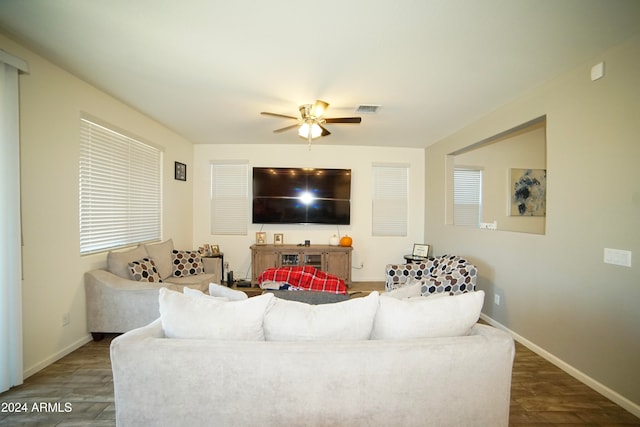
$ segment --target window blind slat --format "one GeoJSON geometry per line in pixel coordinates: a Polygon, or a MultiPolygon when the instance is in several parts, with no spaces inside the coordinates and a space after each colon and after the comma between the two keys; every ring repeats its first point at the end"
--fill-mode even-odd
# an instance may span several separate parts
{"type": "Polygon", "coordinates": [[[80,208],[80,253],[85,254],[143,242],[161,239],[161,175],[162,153],[156,148],[83,118],[80,127],[80,162],[79,166],[80,208]]]}

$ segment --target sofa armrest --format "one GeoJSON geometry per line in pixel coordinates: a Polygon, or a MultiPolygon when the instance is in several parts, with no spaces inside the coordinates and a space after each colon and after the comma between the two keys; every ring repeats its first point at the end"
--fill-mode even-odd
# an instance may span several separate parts
{"type": "Polygon", "coordinates": [[[85,273],[85,283],[87,281],[107,287],[116,290],[127,290],[136,291],[153,289],[157,290],[162,287],[162,283],[153,283],[137,281],[123,278],[104,269],[96,269],[85,273]]]}
{"type": "Polygon", "coordinates": [[[88,331],[92,333],[122,333],[146,325],[159,317],[159,289],[163,287],[162,283],[155,284],[124,279],[105,270],[97,269],[85,273],[85,287],[87,322],[88,331]]]}

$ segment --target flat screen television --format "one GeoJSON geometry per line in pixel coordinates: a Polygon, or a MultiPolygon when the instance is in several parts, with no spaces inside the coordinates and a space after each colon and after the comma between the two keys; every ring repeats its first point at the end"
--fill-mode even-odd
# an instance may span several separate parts
{"type": "Polygon", "coordinates": [[[350,224],[351,169],[284,168],[254,167],[252,182],[253,188],[252,211],[252,223],[257,224],[323,224],[346,225],[350,224]]]}

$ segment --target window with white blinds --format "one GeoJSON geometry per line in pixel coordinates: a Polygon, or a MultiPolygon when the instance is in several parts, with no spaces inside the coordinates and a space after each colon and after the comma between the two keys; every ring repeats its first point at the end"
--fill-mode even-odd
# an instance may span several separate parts
{"type": "Polygon", "coordinates": [[[481,206],[482,170],[475,168],[464,168],[456,167],[454,171],[454,225],[479,227],[481,215],[481,206]]]}
{"type": "Polygon", "coordinates": [[[407,236],[408,211],[408,174],[409,170],[408,165],[386,164],[374,164],[372,168],[372,236],[407,236]]]}
{"type": "Polygon", "coordinates": [[[161,239],[162,194],[161,190],[162,152],[157,148],[137,140],[83,117],[80,124],[80,163],[79,167],[80,223],[80,254],[87,254],[161,239]]]}
{"type": "Polygon", "coordinates": [[[248,197],[249,189],[249,164],[245,161],[237,162],[211,162],[211,234],[230,235],[247,235],[248,213],[249,201],[248,197]]]}

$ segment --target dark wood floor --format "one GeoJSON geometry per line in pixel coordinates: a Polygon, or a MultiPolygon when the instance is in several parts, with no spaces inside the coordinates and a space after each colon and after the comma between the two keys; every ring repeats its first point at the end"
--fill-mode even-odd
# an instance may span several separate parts
{"type": "MultiPolygon", "coordinates": [[[[91,342],[29,378],[23,384],[0,395],[0,426],[115,426],[115,413],[112,376],[110,367],[109,346],[113,336],[108,336],[101,342],[91,342]]],[[[514,364],[511,400],[510,426],[640,426],[640,420],[521,345],[516,343],[516,356],[514,364]]]]}

